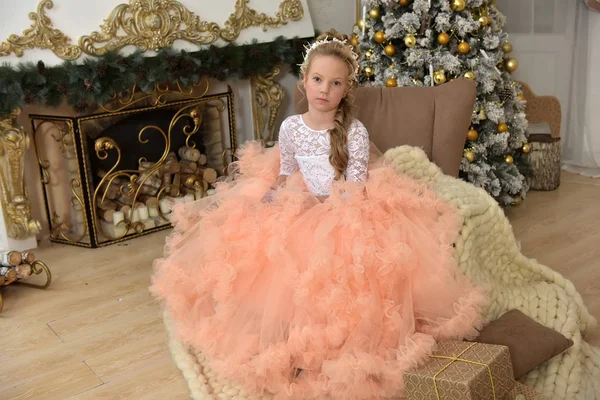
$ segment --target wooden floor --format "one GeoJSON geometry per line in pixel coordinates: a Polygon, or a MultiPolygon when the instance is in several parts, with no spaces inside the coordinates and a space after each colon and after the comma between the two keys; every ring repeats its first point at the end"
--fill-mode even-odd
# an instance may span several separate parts
{"type": "MultiPolygon", "coordinates": [[[[166,337],[157,305],[148,292],[152,260],[161,254],[166,231],[133,240],[129,243],[93,250],[43,243],[36,253],[53,271],[53,283],[47,291],[14,286],[3,288],[4,310],[0,315],[0,399],[111,399],[163,399],[176,400],[189,398],[185,381],[173,363],[166,345],[166,337]]],[[[522,206],[507,213],[521,242],[523,252],[554,268],[573,280],[593,314],[600,318],[600,181],[565,174],[560,190],[553,192],[532,192],[522,206]]],[[[596,329],[587,339],[600,347],[600,330],[596,329]]]]}

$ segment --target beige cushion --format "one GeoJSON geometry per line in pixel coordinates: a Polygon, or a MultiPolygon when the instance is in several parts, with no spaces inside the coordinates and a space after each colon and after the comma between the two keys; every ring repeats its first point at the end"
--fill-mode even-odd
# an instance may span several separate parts
{"type": "MultiPolygon", "coordinates": [[[[426,153],[431,161],[438,165],[446,175],[458,176],[460,161],[463,153],[464,143],[470,124],[473,108],[476,98],[476,84],[472,80],[460,79],[435,87],[407,87],[385,88],[361,87],[356,90],[354,116],[362,122],[369,132],[371,141],[383,152],[391,148],[403,145],[421,147],[426,153]]],[[[303,113],[307,111],[307,103],[303,92],[297,86],[293,98],[296,113],[303,113]]]]}
{"type": "Polygon", "coordinates": [[[475,341],[482,343],[508,346],[514,371],[514,377],[518,379],[542,363],[563,352],[572,346],[574,342],[560,333],[537,322],[520,311],[514,308],[483,328],[475,341]]]}

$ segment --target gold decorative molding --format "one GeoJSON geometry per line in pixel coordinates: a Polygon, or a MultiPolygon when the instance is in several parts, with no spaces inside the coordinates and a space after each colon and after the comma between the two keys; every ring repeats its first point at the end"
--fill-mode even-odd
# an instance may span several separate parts
{"type": "Polygon", "coordinates": [[[134,45],[143,51],[152,50],[157,51],[163,48],[171,46],[176,40],[185,40],[194,44],[201,45],[210,44],[218,39],[220,29],[217,23],[200,22],[200,18],[176,0],[130,0],[130,4],[120,4],[114,9],[101,27],[101,32],[94,32],[87,36],[82,36],[79,40],[79,45],[85,53],[92,55],[103,55],[110,51],[130,45],[134,45]],[[98,45],[106,42],[105,46],[95,47],[98,45]],[[119,31],[123,31],[125,33],[119,36],[119,31]]]}
{"type": "Polygon", "coordinates": [[[279,27],[285,24],[290,20],[297,21],[303,17],[304,11],[300,0],[282,0],[275,17],[270,17],[263,13],[259,13],[247,6],[248,0],[236,0],[235,10],[225,23],[225,28],[221,28],[217,23],[203,21],[177,0],[130,0],[129,4],[120,4],[114,9],[101,27],[101,32],[93,32],[88,36],[82,36],[79,40],[79,47],[87,54],[96,56],[131,45],[135,46],[143,51],[152,50],[157,51],[163,48],[172,46],[176,40],[183,40],[198,45],[207,45],[213,43],[220,38],[230,42],[235,41],[239,36],[241,31],[252,26],[260,26],[266,31],[268,27],[279,27]],[[125,33],[120,35],[120,31],[125,33]]]}
{"type": "Polygon", "coordinates": [[[269,17],[264,13],[260,13],[248,7],[249,0],[236,0],[235,12],[229,17],[220,33],[220,37],[224,40],[232,42],[236,40],[240,35],[241,31],[249,27],[260,26],[264,32],[268,27],[277,28],[288,23],[289,20],[296,21],[302,19],[304,15],[304,11],[300,0],[284,0],[280,3],[278,11],[274,17],[269,17]]]}
{"type": "Polygon", "coordinates": [[[78,58],[82,52],[80,48],[74,45],[70,44],[72,40],[59,30],[52,27],[52,22],[50,18],[45,15],[44,8],[50,9],[54,6],[52,0],[42,0],[38,5],[37,12],[31,12],[28,17],[34,22],[30,28],[25,30],[21,36],[14,34],[10,35],[6,41],[0,43],[0,57],[9,55],[13,53],[18,57],[22,56],[24,50],[36,48],[45,49],[49,49],[58,57],[65,60],[73,60],[78,58]]]}
{"type": "Polygon", "coordinates": [[[25,239],[32,235],[38,234],[41,230],[41,224],[37,221],[32,219],[28,192],[24,182],[24,154],[30,143],[29,138],[21,127],[16,127],[16,119],[22,110],[18,109],[13,111],[8,119],[0,120],[0,200],[2,204],[8,237],[19,240],[25,239]]]}
{"type": "Polygon", "coordinates": [[[278,67],[272,72],[264,75],[251,78],[251,85],[253,100],[252,105],[254,124],[254,133],[255,139],[263,141],[267,143],[274,141],[274,130],[276,119],[284,97],[284,91],[281,85],[275,81],[275,77],[281,72],[278,67]]]}
{"type": "Polygon", "coordinates": [[[282,0],[274,17],[248,7],[249,0],[236,0],[235,9],[221,28],[219,24],[214,22],[201,21],[199,16],[192,12],[177,0],[130,0],[128,4],[122,3],[115,7],[100,27],[100,32],[95,31],[78,39],[78,45],[70,45],[71,39],[59,30],[52,27],[52,21],[45,14],[44,8],[53,8],[53,0],[41,0],[36,12],[29,13],[29,18],[34,21],[31,28],[24,31],[22,36],[13,34],[4,42],[0,43],[0,57],[12,54],[22,56],[24,50],[37,48],[52,50],[57,57],[66,60],[75,60],[84,53],[95,57],[131,45],[143,51],[151,50],[155,51],[172,46],[175,41],[182,40],[198,45],[212,44],[220,38],[225,41],[232,42],[238,38],[242,30],[251,27],[259,26],[265,31],[269,28],[277,28],[291,21],[297,21],[303,18],[304,10],[300,0],[282,0]]]}

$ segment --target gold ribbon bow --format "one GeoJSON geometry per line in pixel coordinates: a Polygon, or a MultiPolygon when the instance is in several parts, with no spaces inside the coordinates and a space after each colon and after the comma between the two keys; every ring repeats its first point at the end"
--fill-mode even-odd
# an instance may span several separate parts
{"type": "Polygon", "coordinates": [[[438,400],[441,400],[436,381],[437,376],[443,372],[451,365],[456,361],[460,361],[472,364],[486,367],[490,378],[493,397],[494,400],[496,400],[496,396],[493,376],[490,367],[486,364],[464,359],[459,358],[478,343],[473,343],[468,347],[456,356],[431,356],[432,358],[447,359],[451,361],[436,373],[433,377],[434,385],[434,389],[438,400]]]}

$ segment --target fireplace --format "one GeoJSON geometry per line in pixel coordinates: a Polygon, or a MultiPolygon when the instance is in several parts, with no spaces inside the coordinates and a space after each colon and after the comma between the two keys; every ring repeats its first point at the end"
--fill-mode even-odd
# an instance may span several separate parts
{"type": "Polygon", "coordinates": [[[121,94],[93,114],[73,116],[31,114],[30,118],[36,154],[41,172],[45,209],[49,223],[50,241],[93,248],[109,245],[171,227],[168,218],[173,200],[192,201],[210,195],[216,179],[226,173],[227,165],[233,161],[237,145],[234,112],[234,97],[230,86],[226,92],[208,95],[208,81],[204,81],[189,89],[157,86],[151,95],[133,90],[121,94]]]}

